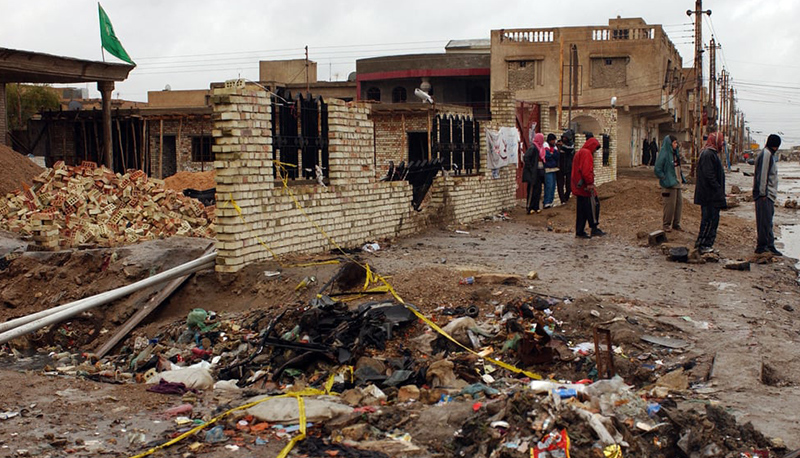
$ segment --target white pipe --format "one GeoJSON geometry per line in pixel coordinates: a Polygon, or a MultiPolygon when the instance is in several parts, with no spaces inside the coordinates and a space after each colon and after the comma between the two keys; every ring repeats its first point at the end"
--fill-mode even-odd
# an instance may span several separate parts
{"type": "Polygon", "coordinates": [[[0,333],[0,344],[37,330],[45,326],[60,322],[94,307],[105,304],[142,289],[213,266],[217,254],[215,252],[204,255],[199,258],[132,284],[47,310],[39,312],[4,323],[2,330],[11,329],[10,331],[0,333]]]}

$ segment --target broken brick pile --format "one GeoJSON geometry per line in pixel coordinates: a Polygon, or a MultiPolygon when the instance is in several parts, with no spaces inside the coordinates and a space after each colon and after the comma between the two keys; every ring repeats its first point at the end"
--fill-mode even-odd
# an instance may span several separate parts
{"type": "Polygon", "coordinates": [[[171,236],[214,237],[215,207],[204,207],[203,204],[176,191],[165,189],[163,180],[149,178],[142,170],[130,170],[122,176],[88,161],[72,168],[60,161],[34,179],[33,185],[0,198],[0,228],[32,237],[32,249],[47,250],[75,247],[82,245],[115,246],[171,236]]]}

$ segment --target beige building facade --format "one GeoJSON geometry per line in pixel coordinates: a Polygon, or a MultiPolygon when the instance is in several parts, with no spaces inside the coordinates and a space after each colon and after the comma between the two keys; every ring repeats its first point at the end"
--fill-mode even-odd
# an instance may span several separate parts
{"type": "Polygon", "coordinates": [[[669,133],[681,133],[688,129],[686,114],[686,83],[682,67],[682,58],[660,25],[651,25],[639,18],[622,18],[610,19],[607,26],[589,26],[550,28],[493,30],[491,34],[491,92],[508,91],[519,101],[549,105],[549,109],[542,113],[555,133],[570,127],[580,134],[591,132],[603,142],[604,137],[610,151],[606,167],[627,167],[641,164],[643,140],[655,138],[659,140],[669,133]]]}

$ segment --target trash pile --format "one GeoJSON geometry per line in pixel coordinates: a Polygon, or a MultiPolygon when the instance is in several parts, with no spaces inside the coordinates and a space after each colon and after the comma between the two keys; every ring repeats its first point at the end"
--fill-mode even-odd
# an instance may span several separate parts
{"type": "Polygon", "coordinates": [[[60,162],[33,179],[33,185],[0,198],[0,228],[32,237],[32,249],[51,250],[83,246],[114,246],[173,236],[214,237],[215,207],[205,207],[199,202],[174,191],[164,189],[164,181],[149,178],[141,170],[130,170],[122,176],[89,161],[75,167],[60,162]]]}
{"type": "MultiPolygon", "coordinates": [[[[621,335],[639,322],[631,317],[600,322],[602,314],[579,301],[531,293],[495,299],[467,306],[442,305],[424,314],[414,306],[396,301],[348,301],[367,289],[363,276],[354,278],[352,265],[345,267],[308,302],[229,315],[198,308],[155,335],[133,335],[116,355],[98,359],[90,354],[78,355],[51,347],[53,361],[45,371],[111,383],[147,383],[147,390],[175,397],[166,413],[173,425],[167,437],[184,437],[167,454],[196,453],[222,446],[232,451],[301,439],[294,448],[309,456],[407,457],[416,456],[489,457],[644,456],[750,456],[779,448],[748,425],[738,426],[732,417],[712,403],[693,400],[692,390],[705,382],[689,373],[695,362],[684,359],[685,341],[653,336],[611,342],[614,331],[621,335]],[[360,286],[357,291],[327,292],[332,282],[360,286]],[[604,339],[585,335],[590,320],[604,339]]],[[[306,276],[297,288],[309,289],[317,280],[306,276]]]]}

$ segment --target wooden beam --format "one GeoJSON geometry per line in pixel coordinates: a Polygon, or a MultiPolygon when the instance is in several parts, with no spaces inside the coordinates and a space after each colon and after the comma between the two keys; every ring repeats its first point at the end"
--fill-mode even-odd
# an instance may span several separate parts
{"type": "MultiPolygon", "coordinates": [[[[147,296],[157,293],[144,303],[140,309],[133,315],[126,322],[110,339],[100,346],[95,353],[100,359],[124,338],[140,323],[152,312],[156,309],[179,287],[191,276],[191,274],[176,278],[167,283],[159,292],[161,285],[152,287],[147,296]]],[[[203,254],[204,255],[208,254],[214,251],[214,243],[208,245],[203,254]]]]}

